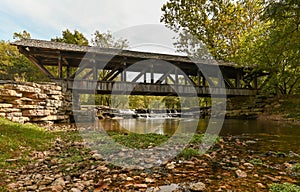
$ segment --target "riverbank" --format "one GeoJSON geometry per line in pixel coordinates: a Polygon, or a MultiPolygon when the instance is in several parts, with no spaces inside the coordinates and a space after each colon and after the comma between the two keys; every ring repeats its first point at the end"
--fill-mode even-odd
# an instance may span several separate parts
{"type": "MultiPolygon", "coordinates": [[[[1,147],[1,180],[0,184],[2,191],[124,191],[154,191],[160,189],[186,191],[193,190],[216,191],[269,191],[269,185],[276,183],[292,183],[300,186],[300,157],[297,150],[286,153],[278,151],[258,151],[262,144],[258,139],[247,136],[227,136],[219,139],[209,151],[203,155],[199,154],[197,150],[201,144],[201,139],[199,135],[187,146],[187,150],[167,162],[162,162],[161,165],[150,168],[124,168],[116,166],[106,161],[104,156],[90,150],[80,136],[75,127],[48,127],[48,131],[34,127],[12,123],[6,120],[0,119],[1,147]],[[25,148],[27,152],[21,156],[25,148]],[[8,143],[17,143],[12,146],[8,143]]],[[[139,136],[139,134],[118,134],[114,133],[110,136],[124,145],[135,146],[134,142],[142,143],[139,137],[145,142],[138,147],[147,148],[155,146],[155,140],[163,142],[169,137],[153,134],[139,136]]]]}
{"type": "Polygon", "coordinates": [[[287,96],[283,96],[276,98],[272,104],[265,106],[264,112],[258,117],[259,119],[268,120],[297,123],[295,124],[300,124],[300,95],[285,95],[287,96]]]}

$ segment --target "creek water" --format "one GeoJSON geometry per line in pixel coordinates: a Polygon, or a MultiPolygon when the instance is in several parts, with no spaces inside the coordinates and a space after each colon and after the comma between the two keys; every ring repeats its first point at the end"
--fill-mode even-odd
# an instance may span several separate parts
{"type": "MultiPolygon", "coordinates": [[[[255,145],[256,151],[278,151],[288,153],[291,151],[300,154],[300,125],[297,125],[286,122],[279,122],[267,120],[236,120],[228,119],[224,121],[222,128],[216,132],[221,136],[232,136],[236,138],[240,138],[252,140],[257,143],[255,145]]],[[[208,119],[186,119],[126,119],[112,120],[114,119],[98,120],[97,125],[107,131],[122,132],[133,132],[142,134],[149,133],[166,134],[171,135],[178,131],[181,132],[186,132],[195,129],[197,133],[202,133],[206,132],[209,121],[208,119]]],[[[209,122],[213,125],[215,122],[209,122]]]]}

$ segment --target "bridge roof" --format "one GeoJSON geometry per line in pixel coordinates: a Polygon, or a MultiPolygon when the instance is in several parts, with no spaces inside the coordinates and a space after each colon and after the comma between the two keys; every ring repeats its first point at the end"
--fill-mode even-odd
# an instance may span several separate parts
{"type": "Polygon", "coordinates": [[[219,67],[226,71],[228,76],[235,76],[237,71],[244,71],[234,63],[227,63],[222,61],[210,60],[203,60],[195,59],[185,56],[174,55],[157,53],[143,52],[138,51],[124,50],[108,48],[101,48],[89,46],[83,46],[71,44],[56,42],[41,40],[29,39],[25,39],[27,40],[22,40],[11,43],[13,45],[17,46],[21,52],[33,61],[39,62],[39,65],[46,66],[58,66],[58,58],[61,58],[63,62],[62,65],[72,67],[78,67],[83,59],[85,59],[87,53],[96,55],[96,61],[101,62],[109,61],[109,65],[105,67],[108,69],[114,69],[117,65],[121,65],[124,61],[128,65],[134,64],[139,61],[152,59],[155,60],[161,60],[173,63],[181,69],[188,75],[195,75],[198,69],[195,63],[207,66],[208,67],[219,67]]]}

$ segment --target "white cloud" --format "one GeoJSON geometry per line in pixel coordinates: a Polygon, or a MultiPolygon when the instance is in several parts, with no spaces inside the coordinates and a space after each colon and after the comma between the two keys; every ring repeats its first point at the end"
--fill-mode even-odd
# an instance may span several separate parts
{"type": "Polygon", "coordinates": [[[167,0],[93,0],[28,0],[24,1],[16,0],[2,0],[0,9],[1,33],[0,35],[4,37],[11,36],[12,33],[21,29],[25,29],[29,31],[34,38],[39,38],[48,39],[60,35],[61,31],[67,28],[71,29],[77,29],[85,34],[89,39],[90,36],[96,29],[104,32],[108,30],[115,31],[131,26],[152,23],[158,24],[162,13],[160,9],[167,0]],[[4,33],[10,33],[8,35],[4,33]]]}

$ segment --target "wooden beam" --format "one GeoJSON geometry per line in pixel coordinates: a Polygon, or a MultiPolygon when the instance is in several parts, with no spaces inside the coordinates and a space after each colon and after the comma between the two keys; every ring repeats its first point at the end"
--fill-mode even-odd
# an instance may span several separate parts
{"type": "Polygon", "coordinates": [[[83,80],[87,80],[92,74],[93,73],[93,69],[90,70],[90,71],[85,74],[82,78],[83,80]]]}
{"type": "Polygon", "coordinates": [[[58,78],[61,79],[63,78],[62,61],[62,59],[60,54],[59,53],[58,60],[58,78]]]}
{"type": "Polygon", "coordinates": [[[155,65],[151,64],[151,73],[150,71],[151,75],[150,73],[151,79],[151,83],[154,84],[154,66],[155,65]]]}
{"type": "Polygon", "coordinates": [[[145,70],[144,70],[138,74],[132,81],[133,82],[137,82],[137,80],[138,80],[145,74],[145,70]]]}
{"type": "Polygon", "coordinates": [[[69,78],[74,79],[76,75],[78,75],[83,71],[90,65],[92,64],[90,62],[86,62],[84,63],[79,67],[81,68],[77,68],[79,69],[72,75],[71,76],[71,77],[69,78]]]}
{"type": "Polygon", "coordinates": [[[94,66],[92,72],[93,70],[93,80],[96,80],[94,81],[98,80],[98,71],[97,66],[94,66]]]}
{"type": "Polygon", "coordinates": [[[237,82],[235,82],[236,86],[234,87],[238,88],[241,88],[241,82],[240,84],[241,79],[240,72],[237,72],[235,81],[237,82]]]}
{"type": "Polygon", "coordinates": [[[116,73],[111,77],[107,80],[110,81],[111,81],[116,78],[119,74],[123,72],[123,71],[124,70],[120,69],[116,72],[118,73],[116,73]]]}
{"type": "Polygon", "coordinates": [[[161,76],[155,83],[156,84],[161,84],[170,74],[173,70],[172,68],[171,70],[170,70],[166,73],[161,76]]]}
{"type": "Polygon", "coordinates": [[[34,64],[48,77],[51,79],[55,79],[55,77],[42,65],[38,59],[34,57],[29,54],[29,50],[28,52],[25,48],[21,47],[23,48],[19,48],[19,51],[23,54],[34,64]]]}
{"type": "Polygon", "coordinates": [[[168,75],[168,77],[175,85],[176,82],[172,76],[170,75],[168,75]]]}
{"type": "Polygon", "coordinates": [[[71,73],[70,68],[70,67],[69,63],[66,58],[62,58],[63,62],[66,66],[66,78],[69,78],[70,76],[70,71],[71,73]]]}

